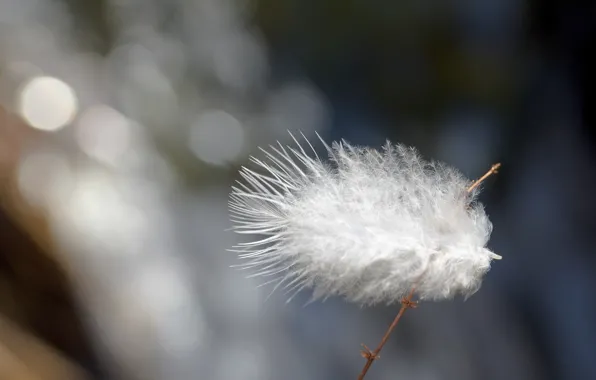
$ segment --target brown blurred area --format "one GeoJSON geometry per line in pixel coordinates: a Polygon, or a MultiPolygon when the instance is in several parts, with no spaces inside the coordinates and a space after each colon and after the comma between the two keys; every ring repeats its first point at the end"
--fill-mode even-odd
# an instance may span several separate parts
{"type": "Polygon", "coordinates": [[[75,363],[93,362],[91,348],[73,299],[72,289],[65,271],[54,253],[43,214],[27,205],[20,197],[14,185],[14,173],[19,157],[28,144],[33,144],[41,136],[31,128],[26,127],[20,119],[0,107],[0,300],[0,380],[37,379],[85,379],[90,377],[75,363]]]}

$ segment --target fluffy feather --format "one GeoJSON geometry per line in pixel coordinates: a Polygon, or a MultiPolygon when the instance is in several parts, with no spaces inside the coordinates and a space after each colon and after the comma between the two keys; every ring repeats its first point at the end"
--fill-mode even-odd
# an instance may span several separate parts
{"type": "Polygon", "coordinates": [[[424,161],[414,148],[387,142],[382,151],[353,146],[343,141],[329,146],[325,144],[330,159],[327,164],[319,158],[310,143],[304,138],[313,154],[308,154],[295,138],[296,147],[271,146],[264,159],[250,158],[259,171],[243,167],[240,172],[243,179],[233,188],[229,204],[235,231],[240,234],[261,235],[259,239],[240,244],[233,249],[245,262],[239,266],[253,270],[252,276],[263,276],[277,288],[284,287],[292,295],[304,288],[313,288],[313,299],[342,296],[349,301],[364,305],[397,302],[414,287],[419,298],[436,300],[450,298],[458,294],[468,297],[479,289],[483,276],[489,270],[491,259],[501,258],[485,248],[491,232],[492,226],[481,204],[476,202],[476,191],[466,192],[471,182],[456,170],[444,164],[424,161]]]}

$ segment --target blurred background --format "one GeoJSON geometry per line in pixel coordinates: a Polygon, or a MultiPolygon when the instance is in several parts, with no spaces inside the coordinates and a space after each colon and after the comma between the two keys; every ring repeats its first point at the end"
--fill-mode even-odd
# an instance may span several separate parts
{"type": "Polygon", "coordinates": [[[596,379],[596,172],[594,85],[596,18],[594,1],[453,0],[0,0],[0,379],[143,379],[284,380],[356,378],[364,362],[359,353],[361,342],[375,347],[399,307],[360,308],[337,299],[304,307],[307,292],[286,305],[283,293],[267,298],[271,289],[228,267],[238,261],[227,249],[237,242],[228,219],[227,198],[238,169],[259,146],[290,141],[287,131],[301,131],[314,142],[316,130],[328,141],[344,138],[355,144],[379,147],[386,139],[417,146],[425,156],[452,163],[473,179],[497,162],[504,163],[499,175],[485,182],[482,198],[495,226],[490,248],[505,258],[495,263],[480,292],[467,301],[427,303],[406,315],[368,375],[372,379],[468,380],[483,379],[596,379]]]}

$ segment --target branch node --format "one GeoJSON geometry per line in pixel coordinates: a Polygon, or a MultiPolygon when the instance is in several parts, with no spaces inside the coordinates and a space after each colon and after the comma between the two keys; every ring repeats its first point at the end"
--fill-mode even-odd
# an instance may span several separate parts
{"type": "Polygon", "coordinates": [[[412,300],[406,297],[403,297],[401,301],[402,306],[406,308],[410,308],[412,309],[417,308],[418,304],[416,301],[412,301],[412,300]]]}
{"type": "Polygon", "coordinates": [[[362,357],[370,361],[372,361],[380,359],[380,355],[378,354],[377,354],[364,344],[362,344],[360,345],[364,348],[360,351],[362,357]]]}

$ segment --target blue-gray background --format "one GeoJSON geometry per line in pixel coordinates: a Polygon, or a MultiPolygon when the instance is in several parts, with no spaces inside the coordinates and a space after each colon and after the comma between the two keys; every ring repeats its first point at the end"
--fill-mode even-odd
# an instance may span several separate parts
{"type": "Polygon", "coordinates": [[[290,143],[286,130],[302,131],[312,139],[316,130],[328,141],[344,138],[353,143],[378,147],[387,139],[417,146],[425,156],[452,163],[472,179],[484,173],[492,163],[503,162],[501,173],[486,182],[481,198],[495,226],[489,247],[504,257],[488,274],[481,291],[468,300],[424,304],[407,314],[368,375],[371,379],[469,380],[596,379],[596,277],[595,234],[596,188],[593,86],[596,10],[593,2],[497,0],[259,0],[1,0],[0,5],[0,104],[39,131],[26,143],[12,165],[19,194],[42,211],[55,244],[46,248],[66,268],[80,317],[94,354],[78,355],[63,348],[63,354],[85,368],[90,378],[122,379],[313,380],[355,378],[364,361],[359,355],[360,344],[376,345],[398,307],[359,308],[336,299],[303,307],[307,293],[286,305],[282,293],[265,300],[270,290],[230,268],[236,258],[227,251],[238,239],[228,230],[227,197],[238,169],[257,148],[276,142],[290,143]],[[56,77],[75,94],[77,104],[61,99],[55,83],[36,87],[34,79],[56,77]],[[70,116],[67,122],[50,122],[57,109],[70,116]]]}

